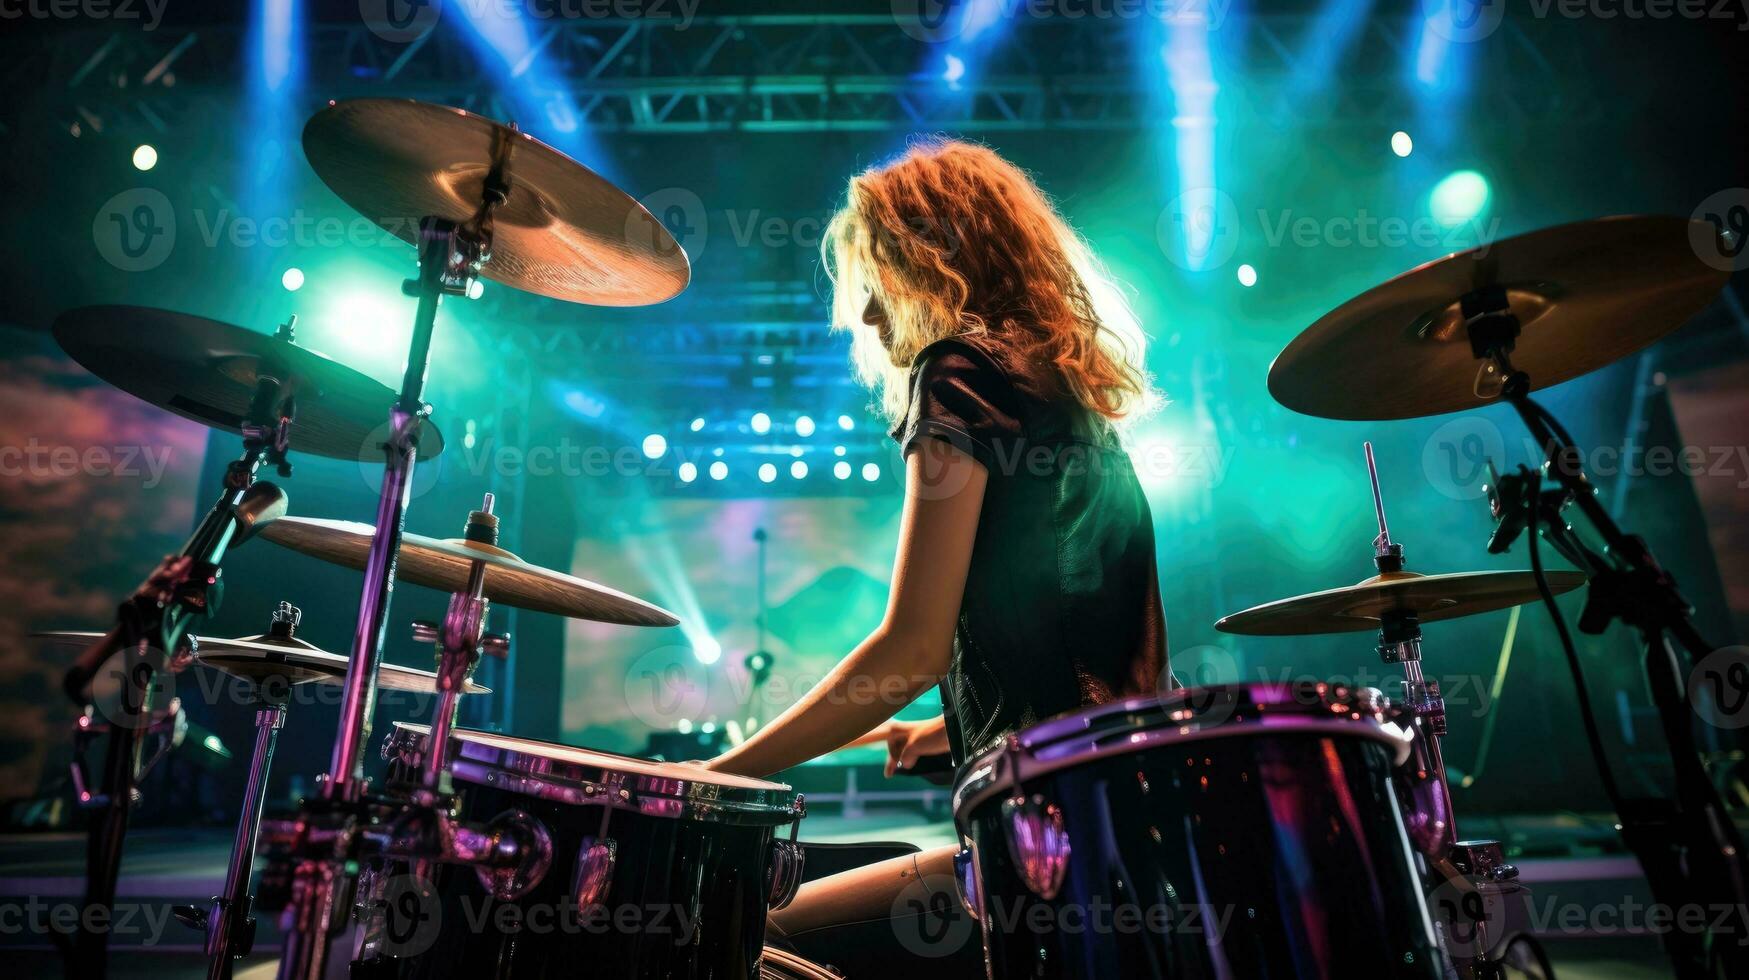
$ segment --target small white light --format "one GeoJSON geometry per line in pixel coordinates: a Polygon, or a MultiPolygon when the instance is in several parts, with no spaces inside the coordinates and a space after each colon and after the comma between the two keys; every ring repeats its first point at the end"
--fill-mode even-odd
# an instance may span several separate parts
{"type": "Polygon", "coordinates": [[[758,412],[751,417],[750,424],[752,431],[757,434],[764,434],[770,431],[771,421],[769,414],[762,412],[758,412]]]}
{"type": "Polygon", "coordinates": [[[681,464],[678,468],[678,476],[681,482],[686,483],[690,483],[696,480],[698,473],[696,464],[689,461],[681,464]]]}
{"type": "Polygon", "coordinates": [[[301,288],[305,282],[305,275],[302,270],[296,267],[289,267],[282,275],[282,286],[289,291],[295,291],[301,288]]]}
{"type": "Polygon", "coordinates": [[[795,424],[795,430],[798,436],[804,437],[808,437],[813,435],[815,431],[815,423],[813,419],[807,415],[797,416],[795,424]]]}
{"type": "Polygon", "coordinates": [[[702,417],[695,417],[690,424],[690,430],[693,432],[699,432],[705,427],[705,419],[702,417]]]}
{"type": "Polygon", "coordinates": [[[680,734],[690,734],[693,729],[693,724],[690,719],[682,718],[677,722],[676,729],[680,734]]]}
{"type": "Polygon", "coordinates": [[[840,480],[846,480],[850,478],[852,471],[851,465],[846,460],[839,460],[834,464],[833,471],[835,477],[840,480]]]}
{"type": "Polygon", "coordinates": [[[1240,284],[1245,287],[1252,287],[1258,282],[1258,275],[1256,270],[1251,264],[1241,264],[1237,270],[1237,277],[1240,284]]]}
{"type": "Polygon", "coordinates": [[[854,425],[852,418],[842,413],[838,418],[837,422],[840,429],[847,431],[851,430],[854,425]]]}
{"type": "Polygon", "coordinates": [[[1393,153],[1400,158],[1407,158],[1413,151],[1413,140],[1407,132],[1399,130],[1392,134],[1390,143],[1393,153]]]}
{"type": "Polygon", "coordinates": [[[711,478],[716,481],[724,480],[728,474],[728,468],[725,462],[719,460],[711,463],[708,471],[711,478]]]}
{"type": "Polygon", "coordinates": [[[878,464],[870,462],[864,464],[861,471],[863,479],[869,482],[873,482],[879,479],[880,475],[880,468],[878,464]]]}
{"type": "Polygon", "coordinates": [[[658,433],[653,433],[646,436],[642,441],[642,451],[646,457],[653,460],[662,457],[667,451],[668,446],[665,437],[658,433]]]}
{"type": "Polygon", "coordinates": [[[138,171],[151,171],[158,161],[158,154],[155,148],[149,144],[141,144],[134,149],[132,156],[132,162],[138,171]]]}
{"type": "Polygon", "coordinates": [[[761,482],[770,483],[776,479],[777,473],[775,465],[770,463],[764,463],[759,466],[757,472],[758,477],[761,482]]]}
{"type": "Polygon", "coordinates": [[[840,445],[834,447],[834,455],[838,457],[844,457],[848,451],[845,446],[840,445]]]}
{"type": "Polygon", "coordinates": [[[484,287],[484,282],[480,279],[475,279],[470,281],[467,287],[466,294],[469,299],[478,299],[483,295],[484,287]]]}
{"type": "Polygon", "coordinates": [[[806,462],[798,459],[791,463],[790,472],[792,478],[799,480],[805,478],[809,472],[809,468],[806,462]]]}

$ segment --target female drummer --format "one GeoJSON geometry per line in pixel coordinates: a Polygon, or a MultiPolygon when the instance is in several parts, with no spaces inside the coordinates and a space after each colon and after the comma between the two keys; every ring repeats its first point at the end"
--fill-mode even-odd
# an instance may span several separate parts
{"type": "MultiPolygon", "coordinates": [[[[830,224],[822,252],[833,281],[833,325],[851,332],[855,373],[879,395],[905,462],[905,498],[889,602],[883,622],[817,685],[751,738],[707,764],[716,771],[769,775],[872,734],[888,738],[895,762],[950,750],[955,764],[1041,719],[1126,695],[1156,691],[1166,655],[1150,511],[1116,427],[1144,410],[1153,393],[1143,365],[1144,337],[1124,298],[1081,239],[1027,175],[986,147],[940,139],[850,180],[847,203],[830,224]],[[887,723],[896,710],[940,683],[945,716],[930,723],[887,723]]],[[[890,919],[899,890],[918,877],[951,872],[952,846],[810,882],[790,907],[772,916],[772,930],[810,952],[809,938],[829,938],[833,961],[848,957],[870,969],[869,955],[895,947],[890,919]],[[853,932],[876,923],[864,943],[853,932]]]]}

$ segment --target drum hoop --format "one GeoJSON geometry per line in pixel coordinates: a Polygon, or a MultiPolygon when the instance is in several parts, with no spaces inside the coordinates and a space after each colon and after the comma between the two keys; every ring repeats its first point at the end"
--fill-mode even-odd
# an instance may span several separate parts
{"type": "MultiPolygon", "coordinates": [[[[1113,743],[1052,755],[1038,755],[1011,735],[1009,743],[995,747],[968,762],[953,789],[949,802],[960,834],[969,836],[970,814],[992,798],[1015,793],[1024,783],[1088,763],[1155,747],[1225,738],[1251,738],[1282,733],[1303,733],[1368,739],[1391,749],[1394,766],[1407,761],[1415,734],[1410,730],[1390,721],[1381,722],[1369,716],[1307,716],[1299,717],[1278,716],[1197,727],[1193,725],[1139,731],[1113,743]]],[[[1062,748],[1061,742],[1048,747],[1062,748]]]]}
{"type": "MultiPolygon", "coordinates": [[[[787,787],[769,790],[727,786],[703,780],[675,779],[621,771],[458,738],[450,773],[455,780],[571,806],[601,806],[659,818],[779,826],[800,820],[803,811],[799,797],[787,787]]],[[[416,765],[428,745],[429,734],[397,721],[384,743],[384,756],[416,765]]]]}

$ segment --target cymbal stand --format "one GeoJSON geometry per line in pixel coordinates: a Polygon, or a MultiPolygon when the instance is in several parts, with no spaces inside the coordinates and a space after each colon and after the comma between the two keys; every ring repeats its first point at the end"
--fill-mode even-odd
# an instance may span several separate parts
{"type": "MultiPolygon", "coordinates": [[[[1440,894],[1455,892],[1452,908],[1434,908],[1435,914],[1443,914],[1444,947],[1461,977],[1492,977],[1500,974],[1494,956],[1504,952],[1499,918],[1490,914],[1505,897],[1520,892],[1517,868],[1506,862],[1501,844],[1493,840],[1460,840],[1440,742],[1447,732],[1445,704],[1437,680],[1426,678],[1422,669],[1422,632],[1417,614],[1408,610],[1389,610],[1381,616],[1377,650],[1382,662],[1403,667],[1402,701],[1414,723],[1407,788],[1410,804],[1406,818],[1411,842],[1433,867],[1437,888],[1448,886],[1440,894]],[[1464,894],[1479,896],[1480,904],[1460,900],[1464,894]]],[[[1372,445],[1364,446],[1379,532],[1373,543],[1373,560],[1382,576],[1405,571],[1404,548],[1390,536],[1372,445]]]]}
{"type": "Polygon", "coordinates": [[[404,282],[403,293],[418,299],[410,348],[399,396],[391,409],[384,473],[376,515],[376,531],[367,555],[361,597],[329,772],[320,781],[320,796],[303,802],[286,858],[295,862],[282,923],[286,936],[279,977],[316,979],[325,973],[331,941],[348,924],[346,911],[356,878],[355,850],[363,844],[363,822],[370,818],[363,801],[366,784],[363,772],[364,746],[368,742],[394,578],[394,564],[402,536],[420,430],[430,408],[422,401],[437,310],[444,295],[465,296],[490,258],[494,211],[506,201],[511,187],[509,168],[514,140],[502,133],[493,149],[493,164],[482,183],[482,197],[473,216],[464,223],[429,215],[419,221],[418,278],[404,282]]]}
{"type": "MultiPolygon", "coordinates": [[[[285,495],[275,484],[254,479],[260,467],[271,463],[282,477],[292,473],[287,457],[290,433],[295,416],[295,396],[283,391],[282,367],[268,359],[258,364],[256,388],[242,424],[244,452],[227,466],[221,494],[179,553],[193,559],[190,571],[166,606],[129,599],[118,610],[123,646],[121,695],[106,751],[100,789],[87,804],[96,810],[88,836],[85,922],[110,921],[123,848],[140,765],[140,731],[151,717],[151,696],[157,674],[152,650],[175,651],[192,618],[215,610],[222,595],[220,564],[229,547],[285,512],[285,495]]],[[[67,962],[69,976],[99,978],[107,974],[107,931],[81,928],[67,962]]],[[[297,320],[293,316],[276,331],[276,339],[290,345],[297,320]]]]}
{"type": "MultiPolygon", "coordinates": [[[[1546,456],[1540,473],[1525,472],[1494,489],[1496,516],[1521,521],[1528,515],[1551,544],[1592,575],[1578,628],[1596,636],[1617,620],[1641,634],[1648,687],[1661,721],[1675,775],[1674,800],[1630,800],[1620,797],[1590,719],[1588,692],[1579,690],[1603,783],[1619,816],[1623,840],[1641,862],[1655,901],[1676,909],[1699,905],[1711,910],[1749,908],[1749,873],[1742,840],[1701,759],[1693,730],[1681,649],[1696,660],[1715,650],[1692,625],[1692,607],[1641,536],[1626,533],[1607,512],[1583,471],[1582,454],[1559,421],[1529,397],[1532,379],[1509,360],[1521,327],[1502,287],[1488,287],[1463,297],[1462,308],[1473,355],[1503,380],[1501,395],[1511,404],[1546,456]],[[1561,513],[1568,502],[1577,507],[1605,544],[1601,553],[1584,542],[1561,513]],[[1541,489],[1545,476],[1559,488],[1541,489]]],[[[1731,937],[1673,928],[1661,935],[1678,977],[1749,976],[1749,950],[1731,937]]],[[[1504,551],[1512,536],[1496,532],[1489,550],[1504,551]]],[[[1577,654],[1566,644],[1577,671],[1577,654]]]]}
{"type": "MultiPolygon", "coordinates": [[[[180,905],[173,910],[183,923],[204,933],[208,965],[207,980],[231,980],[236,960],[252,952],[257,923],[252,913],[251,879],[269,773],[279,731],[286,721],[290,684],[285,678],[263,677],[253,683],[252,704],[255,709],[256,735],[247,783],[222,893],[213,898],[209,909],[180,905]]],[[[282,601],[272,615],[268,636],[278,640],[292,640],[302,613],[288,602],[282,601]]]]}
{"type": "MultiPolygon", "coordinates": [[[[413,635],[416,641],[436,644],[439,655],[437,682],[439,696],[430,731],[429,748],[422,763],[423,789],[431,795],[430,803],[452,795],[448,765],[447,748],[462,693],[483,653],[502,658],[508,655],[510,635],[486,632],[485,626],[490,602],[483,597],[486,564],[476,560],[471,567],[466,591],[453,594],[443,623],[415,622],[413,635]]],[[[484,499],[482,509],[471,513],[464,534],[466,540],[495,546],[499,524],[493,512],[494,498],[489,492],[484,499]]]]}

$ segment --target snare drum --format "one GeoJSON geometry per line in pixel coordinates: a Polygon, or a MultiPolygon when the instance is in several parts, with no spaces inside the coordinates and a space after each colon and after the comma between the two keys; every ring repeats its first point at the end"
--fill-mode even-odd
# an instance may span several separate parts
{"type": "Polygon", "coordinates": [[[982,924],[992,976],[1001,980],[1025,977],[1226,978],[1441,977],[1442,965],[1392,781],[1392,770],[1407,758],[1412,736],[1378,692],[1305,683],[1216,685],[1115,702],[1055,718],[1023,731],[963,766],[953,797],[956,823],[969,846],[959,864],[962,893],[982,924]]]}
{"type": "MultiPolygon", "coordinates": [[[[803,804],[787,785],[671,764],[495,734],[455,730],[450,751],[461,820],[486,823],[520,810],[519,823],[549,838],[551,857],[544,874],[531,881],[455,866],[438,869],[429,882],[404,865],[373,869],[365,898],[378,914],[365,925],[366,959],[398,961],[399,975],[532,978],[589,976],[742,980],[759,977],[767,908],[786,905],[800,882],[800,850],[792,840],[803,804]]],[[[429,736],[428,727],[397,723],[383,745],[390,766],[390,785],[416,783],[429,736]]]]}

